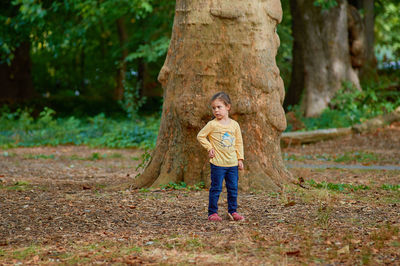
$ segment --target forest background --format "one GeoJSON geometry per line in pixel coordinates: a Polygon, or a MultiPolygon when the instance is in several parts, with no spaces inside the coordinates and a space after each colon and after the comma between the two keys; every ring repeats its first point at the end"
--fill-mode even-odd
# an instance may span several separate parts
{"type": "MultiPolygon", "coordinates": [[[[91,144],[96,146],[123,147],[141,146],[154,147],[161,113],[163,91],[157,79],[168,49],[175,10],[175,1],[149,0],[75,0],[57,1],[35,0],[2,1],[0,8],[0,100],[1,108],[0,145],[5,147],[16,146],[30,146],[48,144],[91,144]]],[[[312,102],[305,103],[300,99],[306,89],[294,79],[293,70],[300,69],[293,59],[295,55],[294,43],[311,41],[295,39],[294,28],[296,16],[293,11],[297,1],[282,1],[283,19],[277,30],[281,43],[276,60],[287,91],[285,109],[289,113],[287,131],[350,126],[375,116],[393,111],[399,105],[400,41],[400,2],[387,0],[367,1],[349,1],[362,21],[363,34],[366,40],[372,39],[372,59],[365,56],[356,67],[360,77],[361,91],[345,80],[341,80],[341,87],[324,110],[310,117],[304,111],[312,102]],[[366,7],[372,3],[372,24],[367,22],[366,7]]],[[[319,8],[323,16],[334,10],[341,1],[329,0],[308,1],[309,8],[319,8]]],[[[320,30],[328,20],[316,20],[310,26],[320,30]]],[[[330,39],[328,35],[325,42],[346,41],[330,39]]]]}

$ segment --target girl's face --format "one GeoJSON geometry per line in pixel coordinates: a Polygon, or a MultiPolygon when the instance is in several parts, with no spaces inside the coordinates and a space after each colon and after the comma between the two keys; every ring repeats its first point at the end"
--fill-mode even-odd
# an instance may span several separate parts
{"type": "Polygon", "coordinates": [[[229,116],[230,105],[224,105],[226,104],[222,101],[218,99],[215,99],[211,104],[213,115],[218,119],[216,120],[220,120],[228,118],[229,116]]]}

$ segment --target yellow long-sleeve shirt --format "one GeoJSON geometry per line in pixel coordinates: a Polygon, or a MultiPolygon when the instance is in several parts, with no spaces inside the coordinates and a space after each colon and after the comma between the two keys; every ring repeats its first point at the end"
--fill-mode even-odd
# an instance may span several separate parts
{"type": "Polygon", "coordinates": [[[230,167],[238,165],[238,159],[244,160],[243,144],[241,132],[239,124],[235,121],[231,119],[229,125],[224,125],[218,122],[219,121],[215,119],[207,123],[205,127],[201,129],[197,136],[197,138],[201,145],[209,151],[214,148],[215,152],[215,157],[210,159],[210,163],[211,163],[217,166],[230,167]]]}

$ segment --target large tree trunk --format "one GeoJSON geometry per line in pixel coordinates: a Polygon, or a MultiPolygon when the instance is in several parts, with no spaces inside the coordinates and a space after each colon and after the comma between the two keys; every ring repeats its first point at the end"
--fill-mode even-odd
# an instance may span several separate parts
{"type": "Polygon", "coordinates": [[[156,186],[170,182],[185,181],[188,185],[203,181],[209,185],[209,159],[207,153],[196,140],[197,133],[211,118],[211,111],[208,101],[215,92],[224,91],[231,95],[233,102],[231,116],[238,121],[242,129],[245,152],[245,170],[241,179],[241,187],[245,189],[249,187],[268,190],[278,189],[282,184],[291,180],[291,176],[283,164],[280,147],[281,132],[286,128],[286,121],[282,104],[284,96],[284,88],[275,59],[279,43],[279,38],[276,32],[277,25],[281,20],[282,12],[279,0],[177,0],[175,17],[171,42],[165,63],[159,75],[159,80],[165,89],[162,119],[156,147],[151,160],[144,172],[136,181],[136,186],[156,186]]]}
{"type": "Polygon", "coordinates": [[[347,2],[344,0],[338,0],[338,6],[324,11],[314,5],[314,0],[291,0],[291,11],[293,19],[293,33],[294,37],[293,64],[292,78],[288,93],[290,95],[295,95],[293,102],[297,101],[304,89],[302,104],[306,117],[319,115],[328,104],[336,92],[342,85],[343,81],[351,81],[356,87],[360,88],[359,81],[357,74],[352,67],[350,58],[348,32],[347,2]]]}
{"type": "Polygon", "coordinates": [[[34,97],[34,89],[32,81],[31,72],[30,47],[30,42],[24,42],[14,51],[14,57],[10,65],[5,64],[0,64],[0,101],[8,103],[12,102],[16,102],[28,99],[34,97]]]}

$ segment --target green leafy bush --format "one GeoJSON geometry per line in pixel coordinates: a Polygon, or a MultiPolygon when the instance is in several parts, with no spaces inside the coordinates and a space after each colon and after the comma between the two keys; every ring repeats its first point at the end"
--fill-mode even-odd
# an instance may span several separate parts
{"type": "MultiPolygon", "coordinates": [[[[361,123],[368,119],[394,111],[396,107],[400,106],[400,91],[387,89],[385,89],[393,85],[393,82],[382,77],[379,82],[367,84],[363,86],[363,90],[359,90],[350,83],[346,82],[344,83],[342,88],[336,93],[335,97],[331,100],[329,108],[325,109],[320,116],[316,117],[305,118],[302,114],[300,106],[295,106],[290,108],[303,123],[305,126],[305,130],[311,130],[327,128],[338,128],[349,127],[358,123],[361,123]]],[[[292,127],[289,123],[287,131],[291,130],[292,127]]]]}
{"type": "Polygon", "coordinates": [[[103,114],[98,115],[94,117],[83,119],[79,119],[74,117],[54,119],[55,112],[51,109],[45,108],[40,114],[37,119],[32,118],[30,110],[19,110],[14,113],[9,112],[4,108],[0,118],[0,146],[7,147],[26,147],[44,145],[61,145],[68,144],[118,148],[137,147],[146,147],[150,148],[154,147],[158,131],[159,123],[159,118],[152,117],[132,120],[116,120],[108,118],[103,114]]]}

